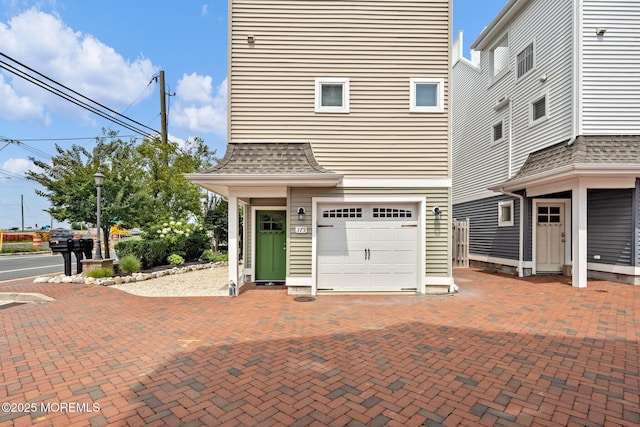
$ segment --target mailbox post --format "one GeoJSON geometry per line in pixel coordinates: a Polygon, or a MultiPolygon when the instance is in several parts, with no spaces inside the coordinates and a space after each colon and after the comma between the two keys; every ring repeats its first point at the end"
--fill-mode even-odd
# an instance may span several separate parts
{"type": "Polygon", "coordinates": [[[66,239],[49,240],[49,246],[52,252],[58,252],[62,254],[64,261],[64,273],[67,277],[72,275],[71,258],[71,252],[76,256],[77,267],[76,271],[78,274],[82,273],[82,263],[83,255],[88,259],[92,258],[93,241],[92,239],[76,238],[70,238],[66,239]]]}

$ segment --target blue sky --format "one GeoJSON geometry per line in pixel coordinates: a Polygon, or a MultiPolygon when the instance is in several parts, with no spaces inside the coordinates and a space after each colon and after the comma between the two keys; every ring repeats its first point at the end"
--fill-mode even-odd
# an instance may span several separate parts
{"type": "MultiPolygon", "coordinates": [[[[225,153],[226,135],[227,17],[227,0],[186,1],[58,0],[0,0],[0,52],[73,89],[151,128],[160,129],[159,84],[149,82],[160,70],[164,70],[168,92],[172,94],[169,104],[169,138],[178,141],[200,136],[221,157],[225,153]]],[[[44,161],[55,154],[54,143],[68,149],[74,142],[91,150],[103,127],[118,130],[123,137],[135,134],[53,95],[5,71],[0,68],[0,229],[21,226],[21,195],[24,196],[24,227],[49,224],[52,220],[45,211],[49,206],[47,199],[35,195],[36,184],[20,178],[32,167],[29,155],[44,161]],[[22,140],[22,144],[7,144],[1,139],[22,140]]],[[[470,44],[509,0],[454,0],[454,38],[463,29],[466,57],[470,44]]]]}

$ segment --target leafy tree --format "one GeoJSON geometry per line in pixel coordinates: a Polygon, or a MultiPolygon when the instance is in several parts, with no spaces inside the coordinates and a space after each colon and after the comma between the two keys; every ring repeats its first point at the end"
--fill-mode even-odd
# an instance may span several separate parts
{"type": "Polygon", "coordinates": [[[196,137],[188,141],[181,147],[176,143],[170,142],[165,145],[158,138],[145,140],[137,147],[142,160],[141,167],[148,173],[147,186],[148,191],[151,196],[151,206],[152,212],[163,213],[156,219],[178,218],[201,214],[201,190],[186,179],[183,174],[198,171],[213,166],[215,152],[209,150],[202,139],[196,137]]]}
{"type": "Polygon", "coordinates": [[[211,165],[214,160],[213,154],[199,137],[187,142],[183,148],[174,143],[164,145],[157,139],[145,139],[139,145],[135,139],[127,141],[118,138],[116,131],[103,131],[103,136],[97,139],[95,147],[90,151],[81,146],[75,145],[65,150],[56,144],[56,154],[49,163],[29,158],[40,169],[27,172],[27,179],[40,183],[45,190],[36,189],[36,194],[46,198],[51,202],[50,214],[59,221],[96,223],[96,190],[93,175],[99,170],[106,176],[101,191],[102,229],[104,236],[103,242],[107,243],[110,225],[116,216],[126,227],[146,227],[164,217],[183,217],[200,213],[200,189],[186,180],[183,174],[203,169],[211,165]]]}
{"type": "Polygon", "coordinates": [[[206,229],[212,232],[212,245],[215,252],[218,252],[218,247],[220,242],[227,240],[228,220],[228,202],[217,196],[213,196],[209,201],[207,207],[204,220],[204,225],[206,229]]]}

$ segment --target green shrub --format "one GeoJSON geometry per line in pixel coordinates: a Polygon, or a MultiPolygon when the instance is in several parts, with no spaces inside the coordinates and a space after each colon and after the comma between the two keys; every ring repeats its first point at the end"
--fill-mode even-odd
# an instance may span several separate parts
{"type": "Polygon", "coordinates": [[[214,250],[208,249],[202,253],[201,258],[201,259],[206,261],[213,262],[228,261],[228,254],[226,253],[216,253],[212,251],[214,250]]]}
{"type": "Polygon", "coordinates": [[[142,264],[143,268],[148,268],[163,265],[167,257],[170,253],[168,243],[163,240],[126,240],[116,244],[115,248],[118,258],[122,258],[128,255],[131,255],[140,260],[142,264]]]}
{"type": "Polygon", "coordinates": [[[92,270],[86,273],[87,278],[88,277],[97,278],[103,278],[112,277],[114,276],[114,272],[112,268],[102,268],[98,269],[92,270]]]}
{"type": "Polygon", "coordinates": [[[171,254],[167,259],[170,264],[173,265],[183,265],[185,262],[184,258],[181,256],[177,254],[171,254]]]}
{"type": "Polygon", "coordinates": [[[36,252],[47,251],[50,250],[46,247],[37,248],[30,245],[8,245],[4,244],[2,249],[1,253],[9,253],[32,252],[36,252]]]}
{"type": "Polygon", "coordinates": [[[186,238],[184,245],[184,251],[186,260],[191,260],[198,259],[206,249],[210,249],[211,247],[210,239],[203,230],[196,230],[190,235],[186,238]]]}
{"type": "Polygon", "coordinates": [[[121,271],[128,274],[140,271],[141,267],[141,261],[136,257],[132,255],[127,255],[119,259],[119,267],[121,271]]]}

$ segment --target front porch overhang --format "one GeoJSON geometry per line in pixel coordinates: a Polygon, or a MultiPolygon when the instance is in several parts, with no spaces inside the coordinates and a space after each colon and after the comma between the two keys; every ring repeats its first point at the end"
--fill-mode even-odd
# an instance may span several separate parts
{"type": "Polygon", "coordinates": [[[250,192],[254,188],[259,193],[265,188],[282,187],[337,187],[342,181],[343,175],[337,174],[267,174],[262,175],[258,174],[236,174],[232,175],[201,173],[194,173],[185,175],[191,182],[199,186],[226,198],[237,189],[242,189],[244,193],[250,192]]]}
{"type": "Polygon", "coordinates": [[[556,187],[563,187],[562,182],[568,191],[576,179],[589,179],[593,181],[594,188],[635,188],[635,179],[639,176],[640,164],[574,164],[532,175],[521,178],[512,179],[489,188],[489,190],[499,192],[515,192],[525,190],[528,196],[538,195],[536,189],[546,187],[551,188],[556,187]]]}

